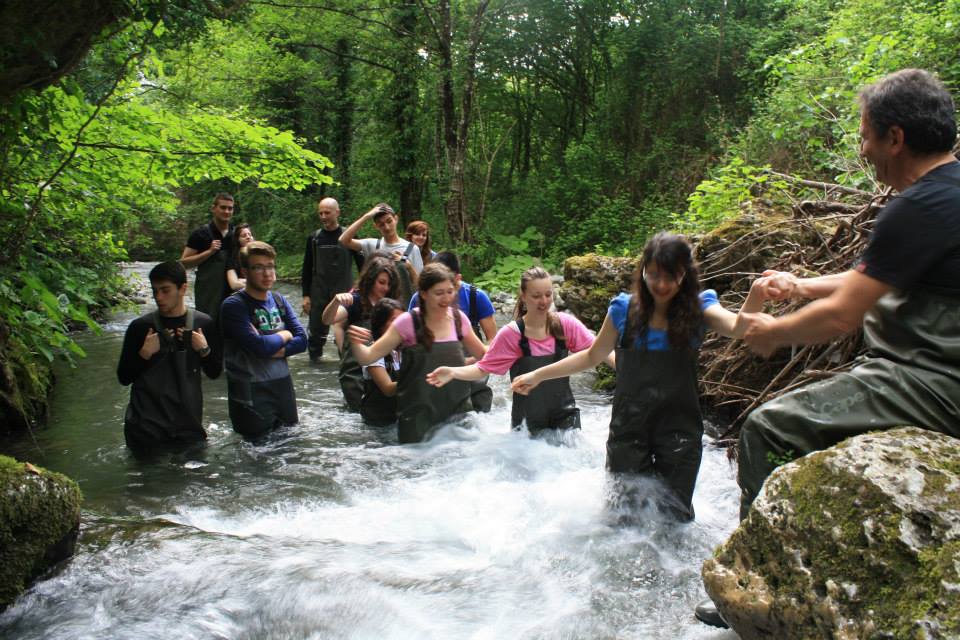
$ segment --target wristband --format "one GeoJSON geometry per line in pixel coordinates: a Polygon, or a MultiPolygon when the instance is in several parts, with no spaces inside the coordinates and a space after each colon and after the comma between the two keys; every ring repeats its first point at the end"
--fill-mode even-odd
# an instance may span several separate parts
{"type": "Polygon", "coordinates": [[[198,355],[202,358],[206,357],[211,353],[212,349],[208,346],[206,346],[198,351],[198,355]]]}

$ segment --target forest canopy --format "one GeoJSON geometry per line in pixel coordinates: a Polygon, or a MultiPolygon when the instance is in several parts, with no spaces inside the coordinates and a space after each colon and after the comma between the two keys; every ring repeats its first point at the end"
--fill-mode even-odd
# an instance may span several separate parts
{"type": "Polygon", "coordinates": [[[211,194],[223,190],[237,193],[237,219],[253,223],[259,237],[279,247],[281,266],[293,272],[306,236],[316,225],[315,203],[322,196],[336,196],[348,222],[381,200],[393,204],[405,222],[423,218],[434,228],[434,246],[462,253],[468,276],[491,288],[514,288],[517,272],[537,260],[555,269],[563,257],[587,251],[629,255],[658,229],[705,230],[734,214],[743,199],[778,187],[767,178],[773,170],[870,189],[875,185],[856,154],[857,88],[891,71],[908,66],[931,69],[953,90],[960,81],[960,0],[720,0],[647,2],[600,0],[253,0],[245,1],[59,2],[55,17],[24,1],[4,4],[0,60],[0,179],[4,260],[0,270],[0,345],[46,361],[60,349],[80,353],[67,334],[74,322],[90,322],[89,308],[106,303],[119,287],[118,260],[177,257],[189,228],[207,218],[211,194]]]}

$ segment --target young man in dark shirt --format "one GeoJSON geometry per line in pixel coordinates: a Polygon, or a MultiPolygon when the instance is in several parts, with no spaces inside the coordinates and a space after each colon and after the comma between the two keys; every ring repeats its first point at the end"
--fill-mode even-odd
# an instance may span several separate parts
{"type": "MultiPolygon", "coordinates": [[[[339,223],[340,209],[337,200],[328,197],[321,200],[316,207],[322,227],[307,238],[301,275],[304,313],[309,315],[309,356],[312,361],[320,358],[331,327],[322,323],[323,310],[336,294],[349,291],[353,285],[354,277],[353,263],[360,270],[363,264],[363,255],[338,243],[343,230],[339,223]]],[[[342,336],[336,336],[338,350],[342,342],[342,336]]]]}
{"type": "Polygon", "coordinates": [[[297,423],[298,417],[295,394],[286,358],[307,349],[307,335],[289,302],[281,295],[270,290],[276,280],[276,252],[266,242],[252,241],[240,251],[240,263],[246,282],[245,288],[224,299],[221,309],[221,327],[223,332],[225,365],[228,382],[228,406],[233,429],[247,437],[256,437],[281,425],[297,423]]]}
{"type": "Polygon", "coordinates": [[[209,315],[186,308],[187,274],[180,262],[170,261],[158,265],[151,270],[149,277],[157,310],[143,315],[131,322],[126,331],[117,371],[120,384],[132,385],[130,402],[127,408],[124,423],[124,432],[127,445],[135,454],[145,455],[167,448],[175,448],[204,440],[207,436],[202,423],[202,399],[200,369],[212,380],[220,375],[222,367],[220,343],[214,323],[209,315]]]}
{"type": "Polygon", "coordinates": [[[181,255],[181,262],[186,269],[197,268],[197,272],[194,291],[195,305],[197,310],[207,314],[217,323],[221,303],[230,291],[226,277],[227,262],[232,252],[233,230],[231,222],[234,211],[234,199],[230,194],[221,192],[217,194],[211,207],[212,221],[194,230],[189,237],[181,255]]]}

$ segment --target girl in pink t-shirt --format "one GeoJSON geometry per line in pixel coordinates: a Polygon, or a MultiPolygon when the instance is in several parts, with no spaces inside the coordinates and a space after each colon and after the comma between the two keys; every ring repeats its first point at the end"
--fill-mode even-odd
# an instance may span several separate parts
{"type": "Polygon", "coordinates": [[[370,364],[399,348],[402,354],[397,384],[398,435],[401,443],[422,441],[432,427],[459,413],[471,410],[470,385],[465,382],[440,390],[426,383],[426,373],[439,366],[458,366],[464,364],[464,348],[472,357],[481,358],[487,350],[471,329],[468,317],[456,308],[455,275],[444,265],[435,262],[425,266],[418,279],[419,309],[399,315],[383,336],[369,346],[370,331],[352,325],[348,331],[356,359],[362,365],[370,364]]]}
{"type": "MultiPolygon", "coordinates": [[[[478,380],[490,373],[501,375],[509,371],[512,379],[518,375],[541,367],[563,358],[570,352],[577,352],[588,349],[594,341],[594,336],[577,318],[565,313],[558,313],[553,310],[553,289],[550,275],[540,267],[534,267],[524,272],[521,278],[520,291],[512,322],[501,328],[493,340],[485,356],[477,364],[459,367],[439,367],[427,376],[428,382],[440,388],[453,380],[478,380]]],[[[512,426],[517,430],[525,421],[531,434],[549,428],[580,428],[579,412],[570,389],[569,378],[558,380],[548,388],[533,396],[513,395],[512,426]]]]}

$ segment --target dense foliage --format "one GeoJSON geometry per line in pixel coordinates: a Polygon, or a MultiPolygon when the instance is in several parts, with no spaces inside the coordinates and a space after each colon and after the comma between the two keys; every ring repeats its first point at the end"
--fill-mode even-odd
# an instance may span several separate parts
{"type": "Polygon", "coordinates": [[[126,257],[177,257],[190,227],[207,219],[210,196],[219,189],[237,192],[237,219],[252,222],[257,236],[277,245],[286,271],[295,271],[319,196],[338,197],[348,222],[380,200],[392,203],[407,221],[423,218],[435,228],[434,246],[463,253],[467,275],[492,288],[513,288],[517,272],[537,260],[555,269],[564,256],[589,251],[633,254],[653,231],[669,226],[690,230],[708,229],[736,211],[741,201],[765,191],[774,199],[782,185],[770,169],[866,188],[875,186],[856,155],[856,90],[865,83],[906,65],[929,68],[955,88],[960,80],[960,0],[664,0],[654,3],[635,0],[368,0],[147,1],[97,4],[105,13],[71,23],[69,14],[85,3],[64,2],[44,33],[35,18],[36,7],[21,1],[3,7],[9,43],[0,54],[0,77],[11,91],[0,97],[0,237],[4,258],[0,271],[0,345],[41,360],[80,351],[67,337],[70,325],[90,322],[88,309],[107,300],[119,286],[115,262],[126,257]],[[83,46],[62,54],[56,43],[81,25],[98,25],[83,46]],[[63,69],[37,71],[36,59],[63,69]]]}

